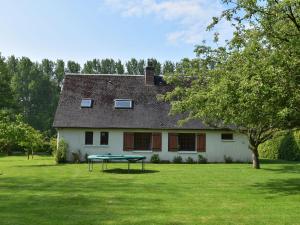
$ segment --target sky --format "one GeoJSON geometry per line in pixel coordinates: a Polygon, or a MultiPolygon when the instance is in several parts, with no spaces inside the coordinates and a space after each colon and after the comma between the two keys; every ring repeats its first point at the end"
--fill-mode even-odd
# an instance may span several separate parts
{"type": "Polygon", "coordinates": [[[195,56],[193,51],[195,45],[201,44],[204,39],[211,43],[213,32],[219,32],[221,42],[230,37],[232,30],[228,22],[223,22],[212,32],[206,32],[206,26],[210,23],[212,16],[217,16],[226,8],[217,0],[47,0],[0,0],[0,53],[4,56],[14,55],[18,57],[26,56],[35,61],[40,61],[45,58],[53,60],[59,59],[74,60],[82,64],[87,60],[95,58],[111,58],[126,61],[133,57],[139,59],[155,58],[161,61],[169,60],[178,61],[185,57],[191,58],[195,56]]]}

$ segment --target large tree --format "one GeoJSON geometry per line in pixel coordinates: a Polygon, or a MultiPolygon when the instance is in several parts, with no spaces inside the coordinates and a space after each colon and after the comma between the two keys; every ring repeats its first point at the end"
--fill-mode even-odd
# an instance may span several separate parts
{"type": "Polygon", "coordinates": [[[175,69],[175,66],[173,62],[167,60],[167,61],[164,62],[163,67],[163,72],[162,72],[163,74],[174,73],[175,69]]]}
{"type": "Polygon", "coordinates": [[[125,65],[126,65],[127,73],[131,75],[136,75],[140,74],[138,65],[138,61],[134,58],[132,58],[128,61],[127,61],[125,65]]]}
{"type": "MultiPolygon", "coordinates": [[[[236,28],[233,38],[227,46],[214,49],[207,46],[197,46],[195,50],[198,58],[194,60],[191,66],[181,66],[174,76],[169,76],[168,81],[176,86],[174,90],[165,96],[165,100],[171,101],[172,113],[188,113],[188,117],[181,122],[191,119],[199,119],[213,126],[227,128],[233,126],[241,132],[247,135],[249,140],[249,148],[253,154],[253,168],[260,168],[258,150],[259,145],[272,137],[277,130],[299,125],[300,90],[299,86],[300,64],[300,32],[299,25],[300,13],[299,1],[280,1],[272,0],[261,2],[247,0],[235,1],[227,0],[223,2],[228,4],[229,9],[225,11],[220,18],[214,18],[214,24],[218,23],[220,19],[225,18],[232,22],[236,28]]],[[[188,65],[187,61],[182,65],[188,65]]]]}
{"type": "Polygon", "coordinates": [[[72,73],[79,73],[80,71],[80,64],[75,62],[76,61],[69,60],[67,63],[67,72],[72,73]]]}
{"type": "Polygon", "coordinates": [[[10,84],[11,80],[11,75],[10,77],[9,71],[5,62],[5,59],[0,55],[0,109],[5,108],[10,108],[14,107],[13,95],[10,84]]]}

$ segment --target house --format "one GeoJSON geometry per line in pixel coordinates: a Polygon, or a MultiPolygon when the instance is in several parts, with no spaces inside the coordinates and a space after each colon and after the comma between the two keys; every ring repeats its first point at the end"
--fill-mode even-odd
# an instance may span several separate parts
{"type": "Polygon", "coordinates": [[[218,129],[207,126],[199,121],[190,121],[180,127],[177,123],[181,116],[169,116],[170,105],[165,102],[158,101],[157,96],[171,90],[170,86],[165,83],[162,76],[154,76],[154,70],[148,66],[144,75],[100,75],[66,74],[53,126],[58,130],[58,140],[63,139],[69,144],[67,159],[72,161],[72,152],[76,153],[80,151],[81,155],[90,154],[137,154],[146,156],[148,161],[153,154],[159,154],[160,159],[172,161],[174,157],[179,155],[185,160],[190,157],[197,161],[199,154],[203,155],[210,162],[224,162],[224,156],[230,157],[234,160],[245,161],[250,161],[252,155],[248,149],[248,141],[246,136],[233,130],[225,129],[218,129]]]}

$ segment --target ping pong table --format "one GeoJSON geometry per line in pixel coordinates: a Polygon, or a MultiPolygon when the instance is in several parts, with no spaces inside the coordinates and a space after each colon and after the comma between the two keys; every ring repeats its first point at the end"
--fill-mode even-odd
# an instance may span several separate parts
{"type": "Polygon", "coordinates": [[[107,170],[107,164],[111,161],[123,161],[123,160],[127,161],[128,165],[128,173],[130,169],[130,163],[141,161],[142,167],[142,171],[144,171],[144,159],[146,159],[146,157],[145,156],[137,155],[118,155],[107,154],[103,155],[89,155],[88,158],[88,164],[90,173],[93,169],[93,166],[94,162],[102,162],[102,171],[104,171],[106,167],[107,170]]]}

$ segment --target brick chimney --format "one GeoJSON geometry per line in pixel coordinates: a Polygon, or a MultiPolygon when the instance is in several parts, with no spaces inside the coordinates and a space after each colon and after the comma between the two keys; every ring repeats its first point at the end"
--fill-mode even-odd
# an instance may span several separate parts
{"type": "Polygon", "coordinates": [[[148,64],[145,69],[145,85],[154,85],[154,69],[152,61],[148,60],[148,61],[147,65],[148,64]]]}

